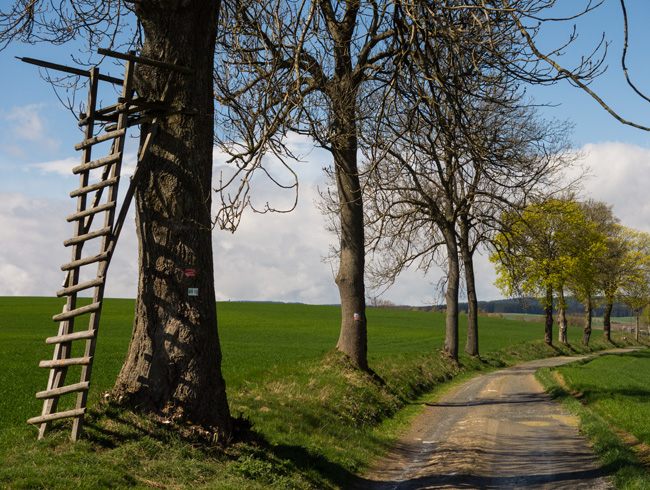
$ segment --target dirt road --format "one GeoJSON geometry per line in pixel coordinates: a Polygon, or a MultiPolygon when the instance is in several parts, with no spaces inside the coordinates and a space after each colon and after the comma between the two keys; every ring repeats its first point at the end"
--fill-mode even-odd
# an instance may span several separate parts
{"type": "Polygon", "coordinates": [[[578,420],[566,412],[546,394],[534,377],[535,370],[544,366],[557,366],[580,358],[563,357],[532,362],[478,377],[455,389],[434,405],[427,406],[408,433],[385,460],[381,461],[369,474],[355,484],[354,490],[476,489],[536,489],[597,490],[613,488],[598,469],[594,456],[585,440],[577,431],[578,420]]]}

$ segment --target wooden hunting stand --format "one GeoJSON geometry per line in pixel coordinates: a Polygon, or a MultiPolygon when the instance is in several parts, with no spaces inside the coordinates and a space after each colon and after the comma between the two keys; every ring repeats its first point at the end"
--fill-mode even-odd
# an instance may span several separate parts
{"type": "Polygon", "coordinates": [[[46,390],[36,393],[36,398],[44,400],[42,414],[27,421],[40,426],[39,439],[43,437],[50,423],[58,419],[73,418],[71,440],[78,440],[84,418],[108,267],[127,214],[141,171],[141,163],[148,153],[160,119],[171,115],[190,112],[167,104],[163,100],[151,101],[134,95],[133,78],[137,63],[151,65],[190,76],[194,71],[184,67],[127,54],[100,49],[99,54],[125,61],[124,79],[120,79],[100,74],[97,66],[87,71],[34,59],[20,58],[25,62],[79,76],[88,77],[88,99],[86,112],[77,123],[84,128],[84,139],[74,147],[82,152],[82,160],[80,165],[72,169],[73,174],[79,175],[79,187],[70,193],[70,197],[78,199],[76,212],[67,217],[67,221],[75,223],[75,236],[64,242],[64,246],[72,248],[72,260],[60,267],[65,273],[63,288],[56,293],[58,297],[68,297],[62,313],[55,315],[52,320],[59,323],[58,335],[46,339],[46,343],[54,345],[53,360],[41,361],[38,367],[51,369],[46,390]],[[138,161],[119,211],[117,206],[118,188],[127,129],[135,125],[142,125],[138,161]],[[114,105],[97,109],[98,85],[100,81],[122,86],[122,94],[114,105]],[[76,404],[74,409],[56,412],[60,396],[76,393],[76,404]],[[90,153],[96,144],[112,141],[109,154],[93,160],[90,153]],[[80,382],[64,385],[69,366],[81,366],[80,382]],[[85,306],[78,306],[78,292],[94,289],[91,303],[85,306]],[[83,357],[72,357],[72,342],[85,340],[85,350],[83,357]],[[83,254],[84,244],[91,242],[99,245],[99,253],[83,254]],[[79,323],[84,316],[88,316],[88,329],[75,331],[75,323],[79,323]],[[95,279],[80,282],[81,271],[93,273],[95,268],[95,279]],[[94,217],[99,221],[103,212],[103,223],[93,226],[94,217]]]}

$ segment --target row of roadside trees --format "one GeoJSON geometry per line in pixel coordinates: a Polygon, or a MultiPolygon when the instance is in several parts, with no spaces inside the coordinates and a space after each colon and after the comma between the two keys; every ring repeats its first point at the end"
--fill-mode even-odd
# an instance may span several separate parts
{"type": "Polygon", "coordinates": [[[607,204],[593,200],[579,201],[567,197],[548,199],[530,204],[520,211],[507,213],[503,216],[504,227],[493,240],[494,252],[490,257],[499,275],[497,284],[507,296],[531,296],[540,297],[546,312],[545,329],[545,342],[551,345],[554,304],[558,311],[559,342],[567,344],[566,297],[570,295],[586,306],[582,343],[588,345],[592,330],[591,321],[593,308],[600,302],[606,303],[603,321],[605,338],[610,341],[611,323],[611,312],[615,301],[621,301],[633,311],[636,317],[636,334],[638,340],[639,320],[642,311],[650,302],[650,235],[621,225],[607,204]]]}
{"type": "MultiPolygon", "coordinates": [[[[85,38],[87,53],[95,53],[97,47],[138,49],[141,56],[191,68],[194,75],[171,74],[154,66],[138,68],[134,84],[139,97],[188,109],[162,121],[143,166],[135,199],[140,255],[134,334],[113,394],[139,407],[168,417],[186,419],[228,440],[233,431],[222,372],[215,306],[212,236],[212,157],[215,143],[230,155],[235,173],[220,186],[221,205],[216,212],[217,225],[234,230],[249,202],[250,183],[254,172],[269,172],[266,162],[271,154],[291,168],[293,156],[286,141],[290,134],[304,134],[332,154],[333,200],[328,207],[334,211],[339,235],[337,284],[340,292],[342,320],[338,347],[359,369],[368,369],[365,274],[368,246],[393,272],[416,260],[425,268],[445,260],[448,270],[446,351],[458,358],[458,287],[462,262],[470,296],[475,295],[472,253],[493,234],[502,217],[565,187],[563,173],[573,160],[566,141],[566,126],[541,121],[523,95],[523,83],[552,83],[568,79],[583,88],[600,71],[602,58],[586,55],[570,70],[553,61],[576,36],[571,34],[555,48],[542,50],[534,43],[543,20],[551,18],[554,0],[412,0],[287,1],[283,0],[17,0],[0,12],[0,47],[14,41],[63,43],[85,38]],[[185,269],[194,269],[201,292],[200,300],[189,300],[182,278],[185,269]]],[[[478,355],[477,310],[473,311],[469,353],[478,355]]],[[[587,0],[576,6],[575,16],[588,12],[595,5],[587,0]]],[[[378,278],[390,281],[390,272],[379,272],[378,278]]]]}

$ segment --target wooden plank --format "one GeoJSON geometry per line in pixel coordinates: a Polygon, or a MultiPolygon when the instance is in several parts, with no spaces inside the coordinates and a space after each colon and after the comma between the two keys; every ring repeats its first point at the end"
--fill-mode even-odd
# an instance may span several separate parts
{"type": "Polygon", "coordinates": [[[86,306],[74,309],[70,311],[64,312],[54,316],[52,321],[58,322],[67,320],[84,314],[91,313],[97,311],[101,308],[101,302],[97,302],[86,306]]]}
{"type": "Polygon", "coordinates": [[[186,74],[194,74],[195,70],[187,67],[165,62],[123,53],[116,52],[102,48],[98,48],[98,54],[134,62],[136,63],[140,63],[167,69],[186,74]]]}
{"type": "Polygon", "coordinates": [[[58,359],[44,361],[40,361],[39,366],[41,368],[55,368],[90,364],[92,361],[92,357],[82,357],[78,358],[58,359]]]}
{"type": "Polygon", "coordinates": [[[88,125],[95,121],[111,122],[115,122],[117,119],[117,115],[113,114],[105,115],[99,115],[95,113],[91,116],[93,117],[89,117],[84,113],[80,114],[81,118],[78,122],[78,126],[81,127],[88,125]]]}
{"type": "Polygon", "coordinates": [[[121,151],[96,160],[94,160],[88,163],[77,166],[72,169],[73,174],[77,175],[83,172],[108,165],[120,160],[122,156],[121,151]]]}
{"type": "Polygon", "coordinates": [[[89,281],[59,290],[56,294],[58,298],[59,297],[65,296],[98,286],[104,284],[104,278],[100,277],[93,280],[89,281]]]}
{"type": "Polygon", "coordinates": [[[84,415],[86,411],[86,408],[82,408],[80,409],[75,409],[56,413],[52,413],[47,415],[43,415],[36,417],[31,418],[26,421],[30,424],[40,424],[57,420],[66,418],[77,417],[84,415]]]}
{"type": "Polygon", "coordinates": [[[167,111],[177,109],[164,102],[160,101],[150,101],[145,99],[141,97],[130,99],[119,97],[118,99],[118,103],[123,104],[127,104],[131,106],[136,107],[140,109],[147,109],[159,111],[167,111]]]}
{"type": "Polygon", "coordinates": [[[96,231],[78,236],[67,240],[64,242],[64,246],[69,246],[74,245],[99,237],[108,235],[112,232],[110,227],[106,227],[96,231]]]}
{"type": "Polygon", "coordinates": [[[46,338],[45,344],[54,344],[73,341],[76,340],[83,340],[95,337],[96,333],[96,330],[85,330],[68,334],[60,335],[55,336],[46,338]]]}
{"type": "Polygon", "coordinates": [[[75,150],[80,150],[87,147],[112,139],[124,136],[126,132],[126,128],[102,134],[92,138],[83,141],[75,145],[75,150]]]}
{"type": "Polygon", "coordinates": [[[86,194],[96,190],[111,186],[117,184],[119,181],[119,176],[109,179],[101,181],[91,185],[85,186],[70,193],[70,197],[74,198],[83,194],[86,194]]]}
{"type": "MultiPolygon", "coordinates": [[[[131,118],[128,121],[128,126],[130,127],[135,125],[139,125],[147,123],[152,123],[155,118],[162,119],[176,115],[180,114],[189,115],[197,115],[198,111],[194,109],[173,109],[162,114],[150,114],[139,117],[131,118]]],[[[107,131],[114,130],[118,127],[115,123],[106,127],[107,131]]]]}
{"type": "Polygon", "coordinates": [[[76,220],[81,219],[87,216],[96,214],[101,212],[106,211],[115,207],[116,203],[113,201],[99,206],[95,206],[80,212],[71,215],[66,218],[69,223],[76,220]]]}
{"type": "Polygon", "coordinates": [[[68,271],[82,266],[87,265],[98,262],[108,260],[109,256],[109,252],[104,252],[93,256],[81,259],[70,262],[61,266],[61,270],[68,271]]]}
{"type": "Polygon", "coordinates": [[[51,398],[67,394],[81,391],[89,389],[89,382],[82,382],[74,384],[55,389],[42,391],[36,393],[36,399],[44,399],[51,398]]]}
{"type": "MultiPolygon", "coordinates": [[[[74,75],[88,77],[90,76],[89,71],[67,66],[27,57],[15,57],[24,62],[45,68],[66,72],[74,75]]],[[[99,74],[98,79],[104,81],[117,85],[122,85],[124,80],[106,75],[99,74]]]]}

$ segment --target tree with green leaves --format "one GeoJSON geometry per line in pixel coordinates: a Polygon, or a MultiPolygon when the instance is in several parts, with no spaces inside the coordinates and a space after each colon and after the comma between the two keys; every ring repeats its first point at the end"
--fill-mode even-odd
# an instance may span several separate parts
{"type": "MultiPolygon", "coordinates": [[[[591,243],[598,235],[594,233],[594,226],[581,210],[579,204],[572,200],[552,198],[528,206],[520,213],[511,213],[503,217],[504,230],[498,234],[493,243],[495,250],[489,259],[494,263],[498,276],[496,284],[506,296],[531,296],[539,298],[546,312],[545,325],[545,343],[552,345],[553,307],[554,291],[565,287],[572,274],[582,266],[589,263],[591,243]],[[588,245],[585,252],[584,245],[588,245]]],[[[566,343],[566,334],[560,334],[560,341],[566,343]]]]}
{"type": "Polygon", "coordinates": [[[603,324],[604,336],[607,341],[611,341],[611,314],[622,282],[627,273],[627,267],[631,264],[626,259],[629,252],[632,240],[632,230],[619,224],[615,224],[608,235],[605,243],[606,251],[600,262],[600,267],[602,272],[599,276],[600,285],[600,289],[604,297],[605,305],[603,316],[603,324]]]}
{"type": "Polygon", "coordinates": [[[628,240],[628,249],[624,259],[625,264],[624,268],[625,272],[621,279],[620,286],[618,292],[618,298],[634,312],[635,316],[635,336],[637,341],[639,338],[639,324],[641,313],[650,303],[650,234],[645,233],[635,230],[627,230],[628,240]]]}
{"type": "Polygon", "coordinates": [[[585,319],[583,331],[582,345],[588,345],[592,330],[591,321],[593,309],[596,305],[598,296],[602,294],[610,281],[613,273],[609,268],[613,265],[611,244],[617,230],[618,222],[612,212],[612,207],[603,202],[590,199],[579,203],[581,210],[587,218],[588,227],[576,234],[576,238],[579,240],[577,260],[568,280],[569,287],[576,299],[585,305],[585,319]]]}

